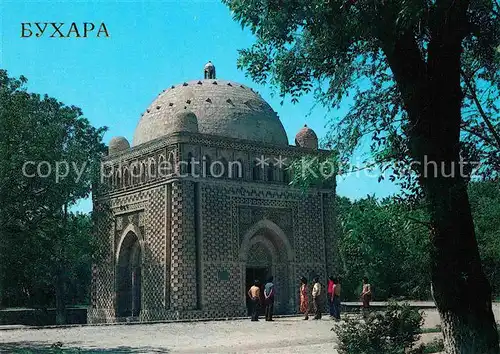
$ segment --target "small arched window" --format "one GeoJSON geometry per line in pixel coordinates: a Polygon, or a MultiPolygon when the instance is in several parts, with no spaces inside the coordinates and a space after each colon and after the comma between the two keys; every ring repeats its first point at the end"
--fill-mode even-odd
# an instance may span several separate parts
{"type": "Polygon", "coordinates": [[[254,161],[252,169],[252,176],[254,181],[257,181],[262,180],[262,166],[257,162],[259,161],[254,161]]]}
{"type": "Polygon", "coordinates": [[[225,178],[228,174],[228,167],[227,160],[223,157],[218,160],[219,161],[214,162],[213,167],[213,176],[217,178],[225,178]]]}
{"type": "Polygon", "coordinates": [[[203,157],[202,164],[202,175],[205,177],[211,177],[211,171],[212,165],[210,156],[206,155],[203,157]]]}
{"type": "Polygon", "coordinates": [[[115,171],[115,187],[117,188],[121,188],[121,173],[120,169],[116,168],[115,171]]]}
{"type": "Polygon", "coordinates": [[[290,172],[288,168],[284,168],[281,170],[282,176],[282,180],[286,185],[290,184],[290,172]]]}
{"type": "Polygon", "coordinates": [[[123,185],[124,187],[128,187],[130,184],[130,174],[128,168],[129,167],[124,167],[123,172],[123,185]]]}
{"type": "Polygon", "coordinates": [[[146,166],[144,162],[142,162],[141,165],[140,173],[141,177],[141,181],[142,183],[146,182],[146,172],[147,174],[146,166]]]}
{"type": "Polygon", "coordinates": [[[158,177],[162,178],[169,174],[168,167],[168,163],[167,163],[164,155],[160,155],[158,161],[158,169],[157,167],[158,174],[157,178],[158,177]]]}
{"type": "Polygon", "coordinates": [[[155,160],[152,158],[150,159],[149,160],[149,171],[148,176],[149,174],[149,179],[153,179],[156,178],[157,175],[156,164],[155,160]]]}
{"type": "Polygon", "coordinates": [[[267,168],[267,181],[274,181],[274,165],[271,163],[270,162],[267,168]]]}
{"type": "Polygon", "coordinates": [[[186,170],[187,174],[191,176],[193,172],[193,167],[192,165],[194,161],[193,160],[193,154],[190,152],[189,151],[187,158],[187,165],[186,170]]]}
{"type": "Polygon", "coordinates": [[[137,161],[133,163],[132,172],[132,184],[135,184],[139,182],[140,176],[140,172],[137,161]]]}
{"type": "Polygon", "coordinates": [[[228,176],[231,178],[238,179],[242,179],[244,178],[243,167],[243,163],[241,159],[236,160],[238,161],[233,161],[229,163],[228,170],[228,176]]]}
{"type": "Polygon", "coordinates": [[[175,158],[174,152],[171,152],[169,155],[167,166],[167,174],[174,174],[176,173],[176,169],[175,158]]]}

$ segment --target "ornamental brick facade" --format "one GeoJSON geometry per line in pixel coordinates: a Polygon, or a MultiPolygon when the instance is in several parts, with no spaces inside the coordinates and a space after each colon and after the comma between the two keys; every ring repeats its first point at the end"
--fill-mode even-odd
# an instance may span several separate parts
{"type": "Polygon", "coordinates": [[[170,89],[180,92],[163,92],[148,109],[155,114],[148,118],[147,110],[136,130],[136,145],[130,148],[124,138],[114,139],[108,157],[103,160],[104,183],[93,207],[98,211],[97,236],[100,242],[99,259],[93,267],[91,303],[88,314],[89,323],[112,322],[128,320],[151,321],[179,319],[247,316],[246,294],[249,284],[256,278],[262,280],[273,275],[277,293],[274,312],[285,314],[298,312],[298,279],[318,275],[324,284],[328,275],[334,275],[336,263],[334,224],[335,178],[305,191],[289,186],[290,172],[276,162],[281,158],[288,162],[306,155],[329,154],[315,146],[290,146],[283,142],[288,140],[277,115],[259,95],[242,85],[210,79],[181,84],[170,89]],[[189,165],[190,161],[220,162],[224,173],[220,176],[206,171],[198,164],[189,165]],[[190,124],[176,124],[175,118],[190,116],[190,124]],[[255,162],[263,156],[274,164],[257,166],[255,162]],[[227,172],[230,162],[239,162],[242,168],[227,172]],[[243,90],[228,95],[230,99],[224,99],[224,95],[233,90],[243,90]],[[197,107],[191,110],[187,101],[196,103],[197,107]],[[217,109],[221,111],[221,120],[217,119],[217,109]],[[189,91],[189,85],[196,85],[196,89],[189,91]],[[162,116],[162,107],[169,107],[162,116]],[[179,114],[183,109],[190,114],[179,114]],[[211,119],[214,125],[207,129],[211,119]],[[217,107],[210,106],[216,100],[217,107]],[[198,123],[192,121],[195,115],[198,123]]]}

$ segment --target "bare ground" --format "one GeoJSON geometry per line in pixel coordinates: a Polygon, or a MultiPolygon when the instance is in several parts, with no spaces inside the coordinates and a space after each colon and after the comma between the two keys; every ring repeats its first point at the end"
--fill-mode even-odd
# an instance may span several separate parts
{"type": "MultiPolygon", "coordinates": [[[[274,322],[241,320],[206,322],[96,326],[44,329],[15,329],[7,331],[0,331],[0,353],[22,353],[21,348],[30,349],[34,353],[48,352],[52,343],[61,342],[64,348],[82,348],[81,353],[89,354],[102,353],[253,353],[261,354],[268,353],[329,353],[336,354],[336,336],[331,330],[333,322],[326,316],[317,322],[313,320],[305,321],[300,317],[276,318],[274,322]]],[[[435,310],[425,310],[426,320],[425,327],[435,327],[439,322],[439,316],[435,310]]],[[[440,334],[425,335],[423,340],[430,339],[440,334]]]]}

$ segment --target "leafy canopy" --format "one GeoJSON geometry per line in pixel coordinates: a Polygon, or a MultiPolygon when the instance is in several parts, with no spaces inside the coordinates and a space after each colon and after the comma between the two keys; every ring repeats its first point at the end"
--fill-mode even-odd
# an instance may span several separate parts
{"type": "Polygon", "coordinates": [[[78,107],[66,105],[52,97],[26,92],[26,78],[10,78],[5,70],[0,70],[0,201],[0,247],[0,296],[10,290],[14,291],[11,297],[14,301],[30,299],[51,291],[57,273],[67,279],[73,271],[71,265],[78,265],[90,245],[88,223],[84,217],[71,215],[67,210],[80,199],[89,196],[100,171],[99,166],[101,156],[105,153],[106,147],[101,141],[106,128],[94,128],[84,116],[78,107]],[[67,163],[59,170],[65,177],[55,178],[56,163],[67,163]],[[49,175],[49,165],[52,171],[49,175]]]}
{"type": "MultiPolygon", "coordinates": [[[[258,83],[271,85],[283,98],[290,97],[292,102],[297,102],[302,95],[311,93],[332,112],[331,130],[327,140],[327,146],[339,150],[341,160],[350,155],[363,141],[370,140],[373,159],[382,165],[382,171],[389,169],[405,190],[418,192],[410,164],[409,131],[412,127],[408,119],[405,103],[388,63],[387,53],[391,51],[396,39],[404,36],[415,45],[424,63],[429,60],[429,47],[440,21],[447,16],[453,17],[451,1],[413,0],[222,0],[230,8],[235,19],[255,34],[256,42],[249,48],[240,50],[238,67],[246,69],[248,75],[258,83]],[[334,110],[350,95],[354,98],[348,114],[338,118],[334,110]]],[[[500,113],[500,6],[498,0],[471,0],[467,12],[467,23],[464,27],[464,35],[461,73],[464,96],[461,129],[462,156],[466,159],[483,163],[479,171],[481,177],[497,177],[500,169],[500,113]]]]}

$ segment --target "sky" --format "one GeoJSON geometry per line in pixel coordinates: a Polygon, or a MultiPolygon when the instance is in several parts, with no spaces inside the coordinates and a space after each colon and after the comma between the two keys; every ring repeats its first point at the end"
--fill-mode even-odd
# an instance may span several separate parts
{"type": "MultiPolygon", "coordinates": [[[[314,130],[321,140],[326,134],[330,117],[341,116],[350,108],[347,103],[334,112],[329,112],[315,104],[313,96],[303,97],[297,105],[287,102],[280,106],[281,99],[268,88],[255,83],[236,67],[239,49],[247,48],[254,43],[253,35],[234,21],[228,8],[217,0],[139,1],[52,1],[0,0],[0,67],[7,70],[11,77],[26,76],[28,80],[28,91],[49,95],[69,105],[79,106],[94,126],[108,126],[108,131],[103,139],[107,143],[114,136],[124,136],[131,142],[141,114],[164,88],[190,80],[202,78],[204,65],[209,59],[215,64],[218,78],[236,81],[256,89],[270,104],[280,117],[288,136],[290,144],[294,143],[295,134],[306,124],[314,130]],[[84,21],[94,23],[96,29],[85,38],[49,38],[53,30],[50,24],[42,37],[21,38],[22,22],[64,22],[60,32],[67,33],[73,21],[82,33],[84,21]],[[97,28],[104,22],[110,36],[97,38],[97,28]]],[[[353,199],[362,198],[369,194],[384,197],[397,192],[399,188],[388,181],[378,182],[376,172],[370,175],[354,174],[338,177],[337,194],[353,199]]],[[[78,204],[77,210],[86,211],[91,210],[91,201],[85,200],[78,204]]],[[[362,150],[354,159],[359,160],[366,152],[362,150]]],[[[31,28],[36,32],[34,23],[31,28]]]]}

